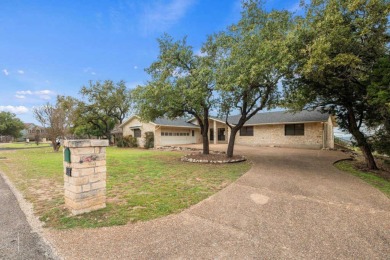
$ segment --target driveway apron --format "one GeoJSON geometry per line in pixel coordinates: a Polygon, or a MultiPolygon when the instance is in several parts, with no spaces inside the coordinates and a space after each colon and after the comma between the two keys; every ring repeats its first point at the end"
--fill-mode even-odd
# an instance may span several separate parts
{"type": "MultiPolygon", "coordinates": [[[[382,193],[359,179],[338,170],[331,164],[335,161],[346,156],[342,153],[335,151],[308,150],[277,148],[259,148],[236,146],[236,153],[246,155],[253,165],[251,170],[225,189],[181,213],[150,221],[122,226],[95,229],[55,230],[46,230],[47,235],[65,259],[115,259],[130,258],[139,259],[162,258],[194,258],[213,259],[217,258],[286,259],[390,259],[390,200],[382,193]]],[[[224,149],[224,146],[212,146],[211,149],[224,149]]]]}

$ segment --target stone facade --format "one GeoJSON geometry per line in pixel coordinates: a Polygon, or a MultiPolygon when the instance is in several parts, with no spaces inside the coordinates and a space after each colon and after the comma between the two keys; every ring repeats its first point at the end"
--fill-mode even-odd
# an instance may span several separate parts
{"type": "Polygon", "coordinates": [[[319,149],[323,148],[323,123],[319,122],[313,123],[304,123],[304,135],[290,136],[292,135],[285,135],[285,124],[281,124],[259,125],[254,126],[254,136],[240,136],[239,131],[236,136],[236,144],[254,146],[264,146],[287,147],[300,148],[319,149]]]}
{"type": "MultiPolygon", "coordinates": [[[[329,148],[334,148],[334,137],[333,128],[336,125],[333,118],[329,116],[328,121],[286,123],[289,124],[304,124],[304,135],[285,135],[285,123],[265,124],[253,125],[253,136],[241,136],[238,131],[236,138],[236,144],[254,146],[267,146],[286,147],[314,149],[329,148]]],[[[202,136],[196,119],[189,120],[189,123],[194,125],[194,128],[188,127],[157,125],[153,123],[148,123],[140,122],[137,117],[134,117],[123,126],[123,136],[133,135],[133,129],[137,128],[141,130],[141,136],[138,141],[140,146],[143,147],[144,141],[144,133],[147,131],[154,132],[155,143],[155,147],[167,145],[177,145],[195,143],[202,143],[202,136]],[[183,136],[183,134],[188,132],[191,136],[183,136]],[[194,130],[194,136],[191,135],[194,130]],[[169,132],[169,136],[165,135],[169,132]]],[[[210,144],[228,143],[230,135],[230,129],[222,120],[209,119],[209,133],[208,133],[210,144]]]]}
{"type": "MultiPolygon", "coordinates": [[[[134,118],[128,122],[122,129],[123,129],[123,136],[134,136],[134,129],[140,129],[141,133],[141,137],[137,137],[137,140],[139,147],[144,147],[145,141],[145,132],[151,132],[155,133],[155,139],[156,137],[155,128],[156,128],[155,124],[142,122],[136,117],[132,117],[134,118]]],[[[155,141],[156,143],[156,138],[155,141]]]]}
{"type": "Polygon", "coordinates": [[[81,214],[106,207],[106,146],[108,146],[108,140],[64,140],[64,177],[65,205],[74,215],[81,214]],[[66,162],[66,153],[66,148],[68,148],[70,152],[70,162],[66,162]],[[67,169],[71,169],[71,172],[67,174],[67,169]]]}

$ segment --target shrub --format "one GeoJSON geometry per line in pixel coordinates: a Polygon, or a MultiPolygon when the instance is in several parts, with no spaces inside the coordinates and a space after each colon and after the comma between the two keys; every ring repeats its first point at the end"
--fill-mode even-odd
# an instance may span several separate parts
{"type": "Polygon", "coordinates": [[[119,139],[118,137],[116,143],[117,147],[123,147],[124,145],[123,139],[121,136],[119,139]]]}
{"type": "Polygon", "coordinates": [[[154,133],[152,132],[145,132],[145,141],[144,148],[150,149],[148,148],[154,148],[154,133]]]}
{"type": "Polygon", "coordinates": [[[131,136],[126,136],[122,138],[118,138],[117,141],[117,147],[128,147],[132,148],[134,147],[138,147],[137,138],[134,137],[130,135],[131,136]]]}
{"type": "Polygon", "coordinates": [[[124,147],[128,147],[132,148],[134,147],[138,147],[137,138],[134,137],[130,135],[128,136],[127,136],[123,138],[124,146],[124,147]]]}

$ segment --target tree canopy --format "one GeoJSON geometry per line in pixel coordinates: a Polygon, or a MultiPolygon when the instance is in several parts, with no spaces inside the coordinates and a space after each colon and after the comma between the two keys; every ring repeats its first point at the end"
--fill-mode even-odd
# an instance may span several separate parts
{"type": "Polygon", "coordinates": [[[231,133],[227,153],[228,157],[233,156],[235,138],[236,134],[249,119],[261,110],[274,107],[278,99],[278,84],[288,70],[291,59],[287,46],[287,35],[292,23],[291,13],[284,11],[274,11],[268,12],[262,8],[261,1],[244,1],[240,22],[231,26],[225,31],[214,36],[213,43],[216,46],[218,55],[217,78],[217,89],[220,95],[221,101],[219,108],[220,113],[226,118],[226,122],[231,129],[231,133]],[[241,115],[239,121],[234,125],[230,125],[227,119],[230,114],[237,111],[241,115]]]}
{"type": "Polygon", "coordinates": [[[129,113],[131,108],[132,102],[130,91],[127,90],[124,80],[116,83],[110,80],[106,80],[103,82],[98,81],[89,83],[89,86],[83,86],[80,92],[84,100],[79,102],[75,112],[77,116],[74,122],[74,132],[80,135],[91,135],[101,137],[107,137],[110,141],[111,131],[117,123],[122,123],[124,119],[129,113]]]}
{"type": "Polygon", "coordinates": [[[356,140],[364,155],[369,168],[373,169],[377,168],[371,152],[371,148],[361,127],[368,122],[375,108],[369,100],[369,89],[372,84],[374,68],[387,51],[389,45],[388,24],[389,2],[381,0],[364,1],[356,0],[347,1],[327,0],[313,0],[306,8],[305,17],[298,18],[297,25],[290,35],[290,53],[294,55],[294,69],[285,82],[286,92],[285,100],[289,105],[299,109],[306,107],[320,107],[324,110],[336,115],[340,127],[349,131],[356,140]]]}
{"type": "Polygon", "coordinates": [[[25,127],[22,121],[18,118],[17,118],[15,114],[8,112],[4,111],[0,112],[0,135],[12,136],[12,137],[16,138],[20,136],[21,132],[25,127]]]}
{"type": "Polygon", "coordinates": [[[54,151],[58,151],[61,146],[57,143],[58,139],[62,139],[66,137],[69,132],[72,123],[71,120],[74,111],[72,108],[70,99],[63,96],[57,96],[56,104],[53,105],[49,103],[39,107],[35,107],[33,110],[33,113],[36,120],[41,123],[42,126],[46,128],[47,133],[48,137],[51,141],[52,145],[54,151]]]}
{"type": "Polygon", "coordinates": [[[201,55],[194,54],[192,47],[187,44],[186,38],[176,41],[170,36],[166,34],[158,40],[160,49],[160,53],[156,61],[146,70],[151,77],[145,86],[139,86],[133,92],[137,111],[142,120],[147,121],[152,121],[159,117],[166,117],[171,119],[188,115],[196,118],[200,126],[203,139],[203,153],[208,155],[209,151],[208,131],[209,125],[208,121],[210,110],[215,104],[214,89],[215,85],[213,69],[213,56],[208,53],[201,55]]]}

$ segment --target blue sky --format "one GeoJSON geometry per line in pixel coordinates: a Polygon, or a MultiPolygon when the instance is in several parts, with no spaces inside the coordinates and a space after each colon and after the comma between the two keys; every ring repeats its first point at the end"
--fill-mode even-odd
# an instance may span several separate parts
{"type": "MultiPolygon", "coordinates": [[[[149,78],[144,71],[156,58],[159,52],[156,39],[165,32],[178,39],[187,35],[189,43],[197,52],[208,35],[222,30],[239,19],[241,0],[132,0],[98,0],[63,1],[57,0],[13,0],[11,1],[0,1],[0,111],[12,111],[25,122],[35,122],[31,112],[32,107],[41,105],[47,102],[55,102],[56,95],[68,95],[78,97],[80,88],[91,81],[110,79],[114,81],[124,80],[129,88],[142,84],[149,78]]],[[[266,2],[266,8],[298,10],[300,0],[280,1],[274,0],[266,2]]]]}

